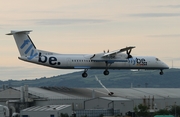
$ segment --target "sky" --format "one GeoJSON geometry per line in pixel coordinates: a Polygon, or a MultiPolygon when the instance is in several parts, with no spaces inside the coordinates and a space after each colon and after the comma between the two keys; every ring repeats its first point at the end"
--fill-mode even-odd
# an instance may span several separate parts
{"type": "Polygon", "coordinates": [[[0,0],[0,80],[7,80],[11,79],[16,80],[41,78],[42,77],[49,77],[73,72],[78,70],[70,70],[54,69],[25,62],[18,59],[19,54],[13,37],[5,35],[12,30],[34,30],[29,34],[38,49],[67,54],[91,54],[103,52],[103,50],[115,50],[123,48],[127,46],[137,46],[131,53],[132,55],[155,56],[162,60],[171,67],[180,68],[180,24],[180,0],[74,0],[18,0],[14,1],[6,0],[0,0]]]}

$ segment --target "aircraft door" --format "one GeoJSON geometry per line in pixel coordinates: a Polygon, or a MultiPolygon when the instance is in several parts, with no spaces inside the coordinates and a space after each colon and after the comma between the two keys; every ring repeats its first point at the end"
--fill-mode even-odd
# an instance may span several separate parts
{"type": "Polygon", "coordinates": [[[72,63],[71,58],[67,58],[66,60],[67,64],[67,66],[71,66],[71,61],[72,63]]]}

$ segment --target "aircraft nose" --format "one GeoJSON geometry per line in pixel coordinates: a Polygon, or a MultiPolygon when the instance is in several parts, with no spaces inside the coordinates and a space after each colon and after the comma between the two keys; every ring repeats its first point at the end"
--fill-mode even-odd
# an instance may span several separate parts
{"type": "Polygon", "coordinates": [[[163,69],[169,69],[169,66],[163,62],[162,61],[162,65],[163,69]]]}

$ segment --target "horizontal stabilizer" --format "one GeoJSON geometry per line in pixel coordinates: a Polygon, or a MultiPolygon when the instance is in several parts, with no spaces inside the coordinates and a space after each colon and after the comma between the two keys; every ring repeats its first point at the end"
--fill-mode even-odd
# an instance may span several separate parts
{"type": "Polygon", "coordinates": [[[31,30],[26,30],[22,31],[10,31],[12,32],[5,35],[10,35],[22,33],[28,34],[33,31],[31,30]]]}

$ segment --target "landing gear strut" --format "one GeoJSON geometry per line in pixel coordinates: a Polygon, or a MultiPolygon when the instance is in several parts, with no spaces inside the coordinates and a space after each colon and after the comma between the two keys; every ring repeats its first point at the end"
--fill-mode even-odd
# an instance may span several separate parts
{"type": "Polygon", "coordinates": [[[83,73],[82,72],[82,77],[85,78],[89,75],[86,73],[88,69],[85,69],[83,73]]]}
{"type": "Polygon", "coordinates": [[[162,75],[163,75],[163,71],[161,70],[159,74],[162,75]]]}

